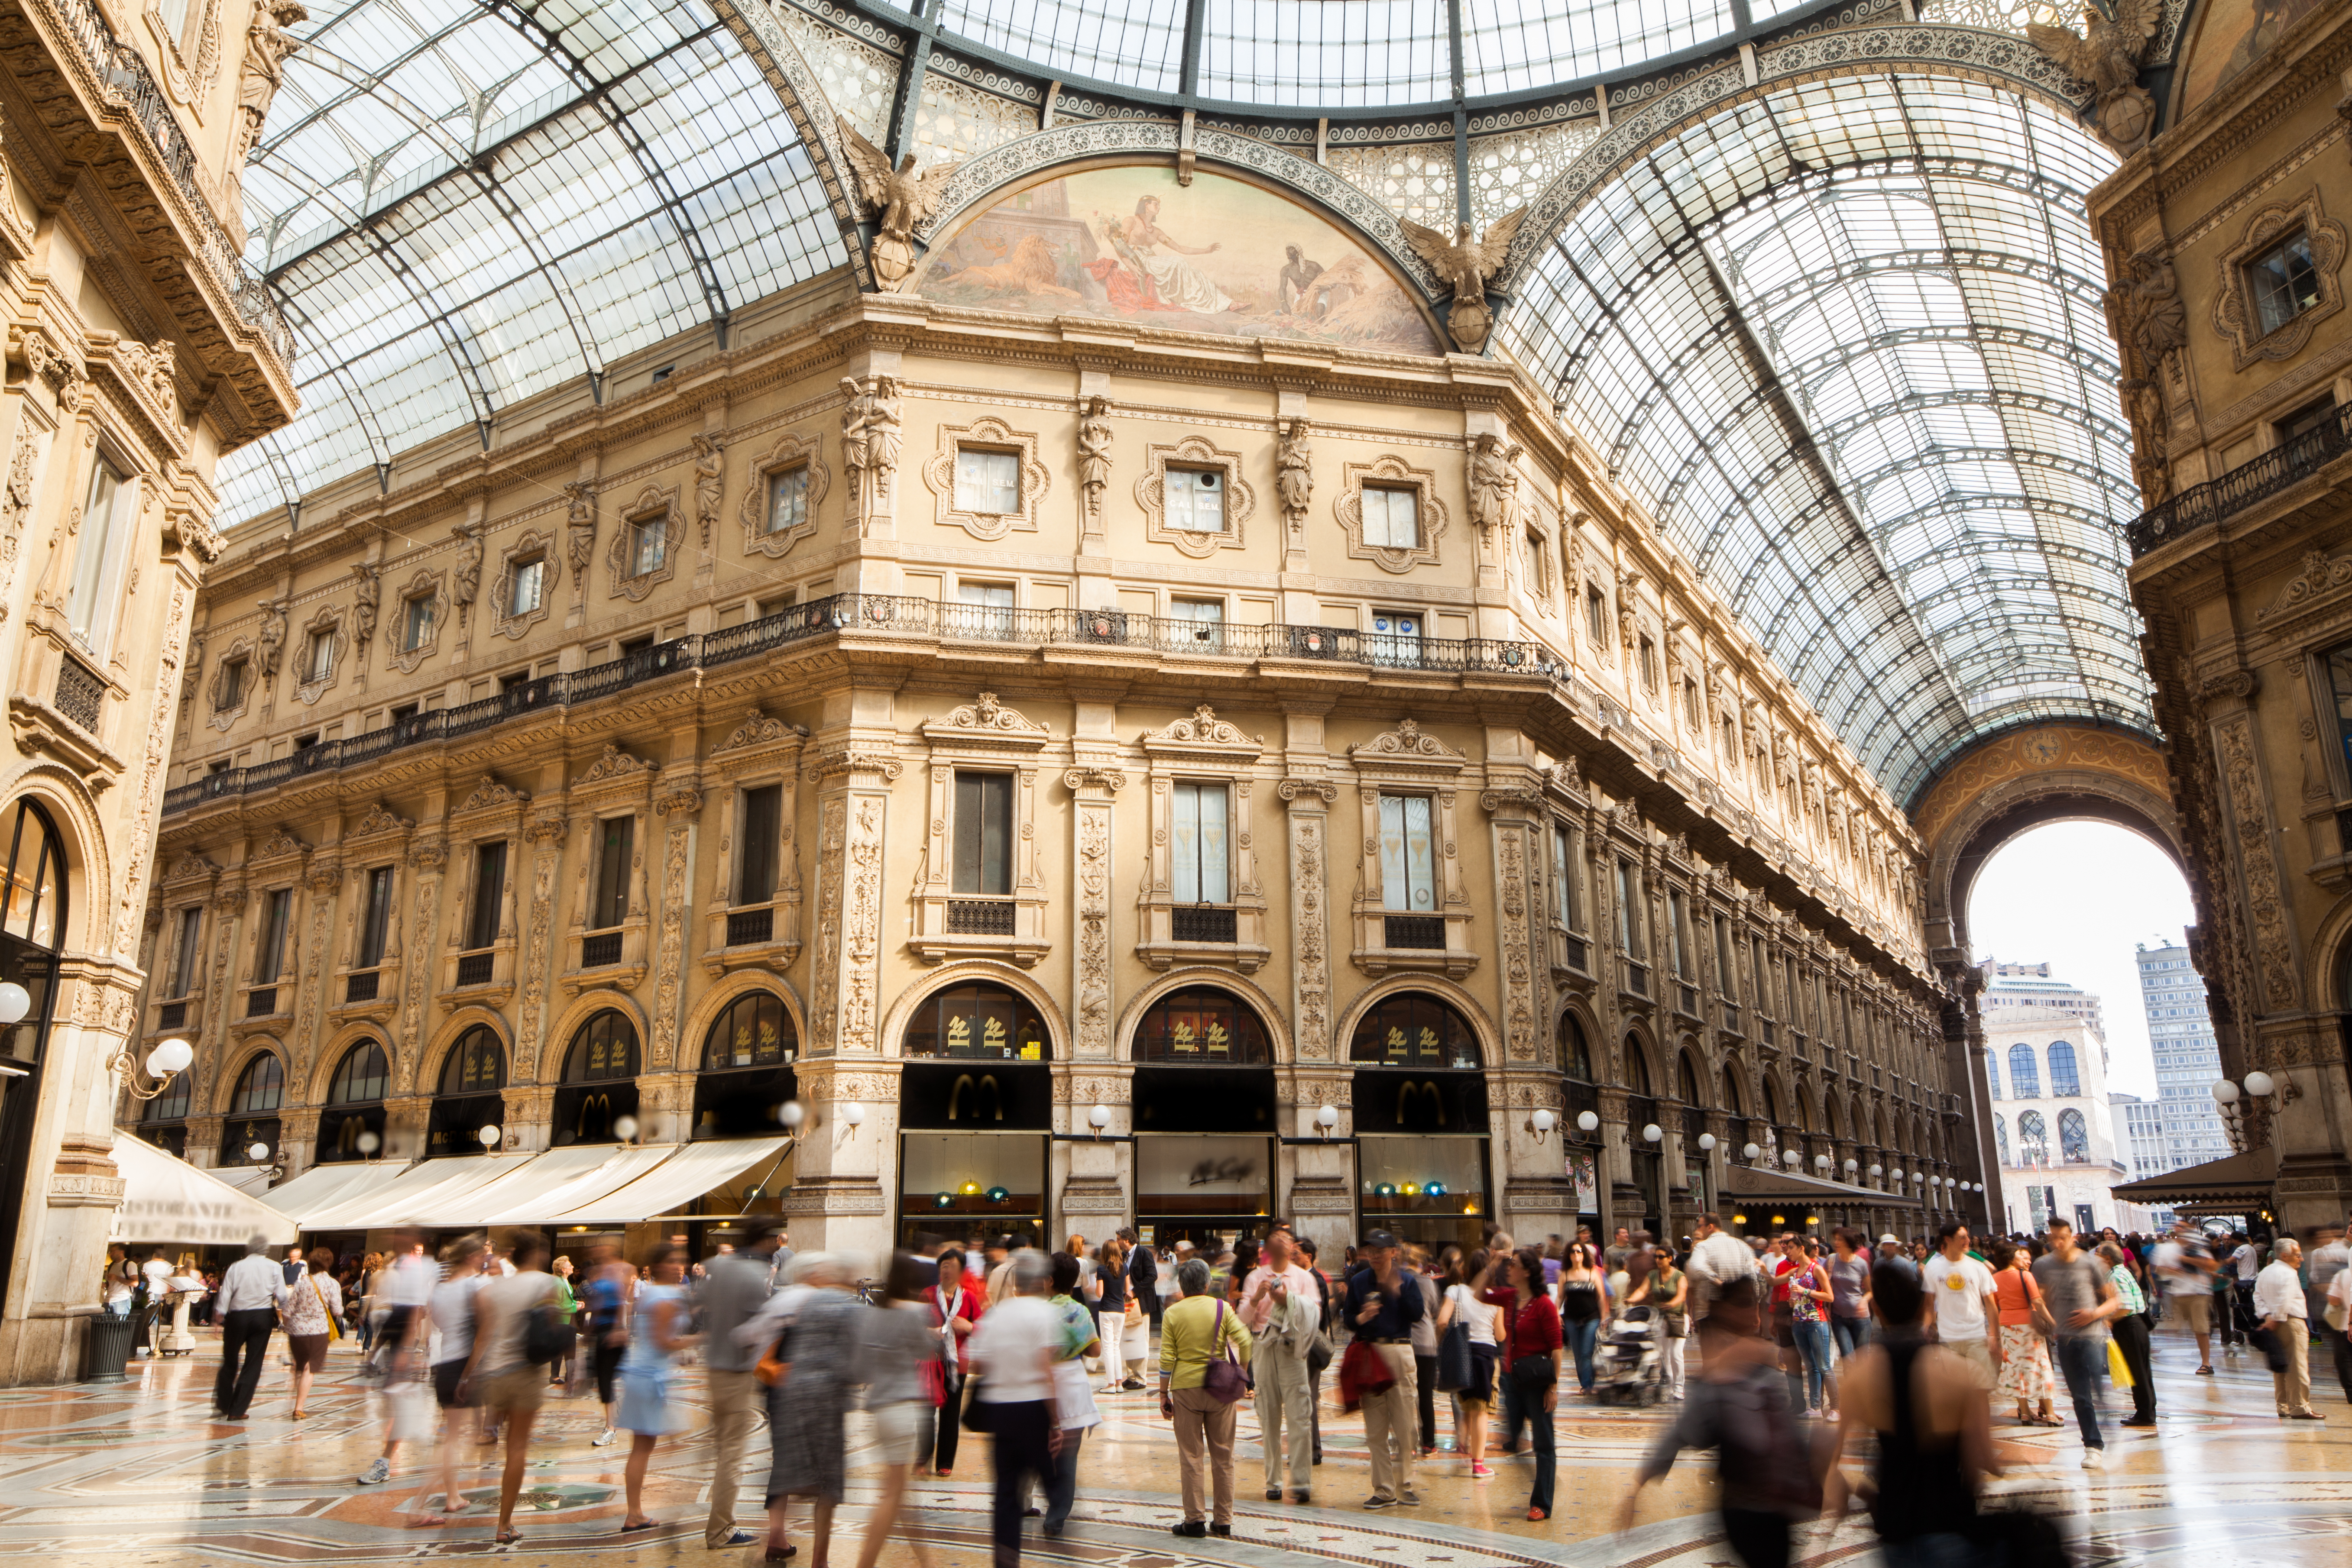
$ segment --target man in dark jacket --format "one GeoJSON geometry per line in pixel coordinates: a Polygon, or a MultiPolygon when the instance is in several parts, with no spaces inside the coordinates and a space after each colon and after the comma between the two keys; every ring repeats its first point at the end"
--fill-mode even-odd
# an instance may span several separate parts
{"type": "Polygon", "coordinates": [[[1124,1227],[1118,1234],[1130,1246],[1126,1277],[1139,1309],[1157,1328],[1162,1310],[1158,1296],[1158,1254],[1154,1249],[1138,1243],[1135,1229],[1124,1227]]]}

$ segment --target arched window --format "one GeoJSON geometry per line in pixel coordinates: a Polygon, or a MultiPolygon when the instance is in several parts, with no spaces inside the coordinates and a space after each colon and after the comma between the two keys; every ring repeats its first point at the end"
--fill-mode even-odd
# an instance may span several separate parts
{"type": "Polygon", "coordinates": [[[1627,1086],[1633,1094],[1646,1098],[1654,1094],[1652,1075],[1646,1055],[1638,1040],[1630,1035],[1625,1041],[1623,1056],[1627,1086]]]}
{"type": "Polygon", "coordinates": [[[477,1025],[466,1031],[451,1048],[445,1058],[437,1092],[446,1098],[498,1092],[506,1083],[506,1058],[502,1040],[494,1030],[486,1025],[477,1025]]]}
{"type": "Polygon", "coordinates": [[[159,1094],[144,1103],[141,1114],[142,1123],[151,1124],[184,1119],[189,1113],[191,1100],[190,1073],[184,1071],[174,1075],[159,1094]]]}
{"type": "Polygon", "coordinates": [[[2047,1129],[2044,1118],[2038,1111],[2029,1110],[2021,1113],[2018,1125],[2020,1163],[2030,1165],[2044,1165],[2048,1164],[2047,1129]]]}
{"type": "Polygon", "coordinates": [[[265,1052],[252,1059],[240,1074],[229,1102],[228,1115],[235,1116],[268,1114],[278,1110],[282,1102],[283,1074],[280,1060],[275,1052],[265,1052]]]}
{"type": "Polygon", "coordinates": [[[1764,1080],[1762,1094],[1765,1119],[1776,1126],[1784,1121],[1780,1097],[1773,1081],[1768,1077],[1764,1080]]]}
{"type": "Polygon", "coordinates": [[[1579,1116],[1589,1111],[1598,1117],[1599,1103],[1589,1044],[1580,1022],[1573,1012],[1563,1013],[1557,1031],[1563,1098],[1563,1137],[1576,1142],[1598,1142],[1599,1129],[1588,1134],[1579,1124],[1579,1116]]]}
{"type": "Polygon", "coordinates": [[[65,863],[62,845],[47,813],[31,800],[20,800],[5,827],[10,835],[5,885],[0,892],[0,933],[42,950],[54,950],[62,945],[60,935],[66,928],[65,863]]]}
{"type": "Polygon", "coordinates": [[[366,1104],[383,1100],[387,1091],[389,1076],[388,1062],[381,1044],[369,1040],[352,1047],[339,1064],[330,1087],[329,1104],[366,1104]]]}
{"type": "Polygon", "coordinates": [[[714,1021],[705,1038],[702,1068],[706,1071],[772,1067],[793,1061],[796,1052],[796,1034],[793,1024],[780,998],[767,991],[753,991],[736,998],[714,1021]]]}
{"type": "Polygon", "coordinates": [[[1232,994],[1213,988],[1197,987],[1172,991],[1148,1009],[1136,1030],[1132,1051],[1135,1061],[1258,1065],[1271,1062],[1271,1053],[1262,1021],[1253,1009],[1232,994]]]}
{"type": "Polygon", "coordinates": [[[2021,1099],[2033,1099],[2041,1097],[2040,1080],[2037,1061],[2032,1047],[2024,1043],[2016,1043],[2011,1048],[2009,1066],[2011,1084],[2014,1096],[2021,1099]]]}
{"type": "Polygon", "coordinates": [[[2047,1050],[2053,1097],[2077,1097],[2082,1092],[2075,1052],[2071,1043],[2062,1040],[2052,1043],[2047,1050]]]}
{"type": "Polygon", "coordinates": [[[1369,1009],[1356,1026],[1350,1043],[1350,1060],[1359,1064],[1381,1064],[1419,1068],[1475,1070],[1483,1061],[1474,1030],[1455,1009],[1433,996],[1409,992],[1390,995],[1369,1009]]]}
{"type": "Polygon", "coordinates": [[[635,1025],[625,1013],[608,1008],[591,1018],[576,1031],[567,1053],[562,1080],[566,1085],[634,1079],[637,1071],[638,1040],[635,1025]]]}
{"type": "Polygon", "coordinates": [[[1591,1083],[1593,1077],[1590,1049],[1580,1021],[1573,1012],[1562,1014],[1558,1035],[1559,1070],[1565,1078],[1577,1082],[1591,1083]]]}
{"type": "Polygon", "coordinates": [[[2090,1144],[2085,1119],[2080,1111],[2071,1108],[2060,1113],[2059,1128],[2062,1159],[2068,1164],[2087,1164],[2090,1159],[2090,1144]]]}
{"type": "Polygon", "coordinates": [[[1040,1011],[1016,990],[998,984],[973,983],[947,988],[925,998],[918,1007],[903,1038],[902,1055],[919,1057],[1044,1061],[1050,1059],[1049,1037],[1040,1011]]]}
{"type": "Polygon", "coordinates": [[[1721,1079],[1724,1108],[1738,1115],[1744,1113],[1744,1103],[1738,1074],[1733,1067],[1727,1064],[1722,1072],[1721,1079]]]}
{"type": "Polygon", "coordinates": [[[1694,1106],[1701,1104],[1698,1075],[1694,1062],[1688,1051],[1678,1054],[1677,1077],[1677,1093],[1685,1104],[1694,1106]]]}
{"type": "Polygon", "coordinates": [[[2002,1098],[2001,1090],[2001,1074],[1998,1057],[1989,1052],[1985,1061],[1990,1099],[1997,1101],[2002,1098]]]}
{"type": "Polygon", "coordinates": [[[1997,1114],[1995,1118],[1997,1154],[1998,1163],[2004,1166],[2011,1165],[2008,1125],[2005,1118],[1997,1114]]]}

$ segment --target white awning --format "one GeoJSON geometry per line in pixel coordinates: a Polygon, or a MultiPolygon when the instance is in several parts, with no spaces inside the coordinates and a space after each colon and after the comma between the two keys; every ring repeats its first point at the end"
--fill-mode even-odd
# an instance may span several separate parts
{"type": "Polygon", "coordinates": [[[534,1156],[485,1155],[427,1160],[410,1166],[391,1180],[365,1190],[306,1223],[306,1229],[368,1229],[410,1225],[430,1228],[467,1222],[445,1220],[441,1216],[453,1211],[469,1196],[499,1177],[528,1163],[534,1156]]]}
{"type": "Polygon", "coordinates": [[[680,1207],[729,1182],[756,1164],[772,1161],[792,1141],[782,1137],[715,1141],[688,1145],[635,1180],[583,1203],[571,1211],[547,1218],[553,1225],[604,1224],[643,1219],[678,1211],[680,1207]]]}
{"type": "Polygon", "coordinates": [[[406,1166],[392,1162],[349,1161],[319,1165],[259,1195],[263,1201],[290,1218],[305,1231],[324,1228],[317,1219],[371,1190],[380,1191],[406,1166]]]}
{"type": "Polygon", "coordinates": [[[287,1216],[204,1170],[134,1136],[119,1133],[114,1136],[112,1156],[126,1184],[123,1204],[115,1211],[109,1239],[134,1246],[158,1244],[236,1247],[259,1233],[275,1245],[290,1245],[298,1239],[297,1228],[287,1216]]]}
{"type": "Polygon", "coordinates": [[[268,1187],[271,1166],[238,1166],[211,1168],[207,1173],[225,1184],[250,1197],[257,1197],[268,1187]]]}

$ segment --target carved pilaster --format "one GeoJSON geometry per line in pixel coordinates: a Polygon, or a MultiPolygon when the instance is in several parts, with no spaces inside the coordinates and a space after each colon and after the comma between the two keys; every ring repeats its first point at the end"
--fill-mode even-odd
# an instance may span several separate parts
{"type": "Polygon", "coordinates": [[[1073,957],[1076,1037],[1074,1053],[1078,1059],[1108,1060],[1112,1049],[1113,1005],[1109,887],[1113,862],[1114,794],[1125,783],[1125,772],[1114,767],[1087,766],[1066,770],[1063,782],[1073,793],[1073,873],[1076,924],[1073,957]]]}
{"type": "Polygon", "coordinates": [[[1292,948],[1293,1015],[1297,1054],[1302,1061],[1328,1061],[1333,1051],[1328,1012],[1330,984],[1328,912],[1328,807],[1337,799],[1337,786],[1327,779],[1285,779],[1276,788],[1288,810],[1289,864],[1293,904],[1292,948]]]}

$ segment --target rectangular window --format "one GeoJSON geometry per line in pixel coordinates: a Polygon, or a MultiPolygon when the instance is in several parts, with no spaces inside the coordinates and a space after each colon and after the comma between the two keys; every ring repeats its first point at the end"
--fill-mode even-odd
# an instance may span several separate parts
{"type": "Polygon", "coordinates": [[[256,985],[272,985],[278,979],[283,963],[283,951],[289,922],[290,889],[276,889],[265,894],[256,956],[254,977],[256,985]]]}
{"type": "Polygon", "coordinates": [[[1683,704],[1686,727],[1696,732],[1701,726],[1701,716],[1699,690],[1695,680],[1685,676],[1683,685],[1683,704]]]}
{"type": "Polygon", "coordinates": [[[196,906],[181,910],[178,935],[173,947],[172,987],[168,994],[176,998],[185,998],[194,991],[201,960],[199,946],[203,910],[196,906]]]}
{"type": "Polygon", "coordinates": [[[629,577],[639,578],[659,571],[666,561],[669,517],[666,511],[658,515],[629,522],[629,577]]]}
{"type": "Polygon", "coordinates": [[[1553,831],[1556,877],[1558,883],[1558,916],[1563,925],[1570,930],[1582,930],[1579,896],[1580,864],[1575,854],[1574,831],[1563,824],[1556,824],[1553,831]]]}
{"type": "Polygon", "coordinates": [[[623,816],[602,820],[598,825],[597,875],[589,929],[603,930],[619,926],[627,916],[634,830],[634,817],[623,816]]]}
{"type": "Polygon", "coordinates": [[[955,778],[955,810],[952,878],[953,893],[982,896],[1006,896],[1011,893],[1012,777],[1007,774],[957,771],[955,778]]]}
{"type": "Polygon", "coordinates": [[[1586,602],[1589,639],[1596,648],[1606,647],[1607,612],[1605,596],[1599,587],[1588,586],[1586,602]]]}
{"type": "Polygon", "coordinates": [[[1018,453],[958,447],[956,473],[956,507],[959,511],[976,514],[1012,515],[1020,512],[1020,456],[1018,453]]]}
{"type": "Polygon", "coordinates": [[[1164,502],[1168,528],[1187,531],[1215,533],[1225,531],[1223,471],[1171,468],[1166,470],[1164,479],[1164,502]]]}
{"type": "Polygon", "coordinates": [[[508,845],[503,840],[478,844],[466,950],[479,950],[492,946],[498,939],[507,867],[508,845]]]}
{"type": "Polygon", "coordinates": [[[1723,995],[1736,1001],[1740,995],[1736,968],[1731,926],[1728,921],[1718,918],[1715,923],[1716,942],[1719,988],[1723,995]]]}
{"type": "MultiPolygon", "coordinates": [[[[1170,602],[1171,620],[1190,624],[1189,640],[1197,651],[1213,652],[1222,648],[1224,605],[1223,600],[1171,599],[1170,602]]],[[[1186,640],[1180,632],[1179,642],[1186,640]]]]}
{"type": "Polygon", "coordinates": [[[1417,612],[1374,610],[1371,614],[1372,637],[1367,640],[1372,659],[1377,664],[1417,668],[1423,662],[1423,617],[1417,612]]]}
{"type": "Polygon", "coordinates": [[[967,636],[1009,636],[1013,628],[1015,591],[1012,584],[960,582],[957,595],[961,605],[975,607],[961,612],[955,619],[956,628],[967,636]]]}
{"type": "Polygon", "coordinates": [[[1223,904],[1229,902],[1229,789],[1226,785],[1181,782],[1173,786],[1170,840],[1172,867],[1171,893],[1174,903],[1223,904]]]}
{"type": "Polygon", "coordinates": [[[1380,798],[1380,846],[1384,908],[1426,915],[1436,913],[1432,801],[1429,797],[1384,795],[1380,798]]]}
{"type": "Polygon", "coordinates": [[[373,970],[383,963],[391,922],[394,869],[388,865],[373,869],[367,873],[360,946],[355,967],[373,970]]]}
{"type": "Polygon", "coordinates": [[[2253,299],[2262,332],[2268,335],[2320,303],[2319,279],[2307,231],[2300,230],[2282,240],[2245,268],[2246,284],[2253,299]]]}
{"type": "Polygon", "coordinates": [[[118,546],[126,527],[124,517],[135,502],[136,487],[101,455],[96,458],[84,507],[68,603],[68,622],[72,632],[95,651],[104,653],[103,643],[111,626],[118,546]]]}
{"type": "Polygon", "coordinates": [[[1629,956],[1638,961],[1645,958],[1644,923],[1641,906],[1642,887],[1640,873],[1630,862],[1619,860],[1616,869],[1617,898],[1617,935],[1621,949],[1629,956]]]}
{"type": "Polygon", "coordinates": [[[215,711],[226,712],[233,711],[242,706],[244,698],[244,686],[249,663],[242,657],[225,662],[221,674],[215,711]]]}
{"type": "Polygon", "coordinates": [[[436,601],[430,595],[420,595],[404,601],[402,626],[402,648],[404,652],[416,652],[431,641],[434,633],[436,601]]]}
{"type": "Polygon", "coordinates": [[[1364,485],[1360,497],[1365,542],[1368,547],[1403,549],[1419,547],[1418,488],[1364,485]]]}
{"type": "Polygon", "coordinates": [[[547,565],[543,557],[515,562],[513,566],[508,613],[517,617],[529,614],[538,610],[542,602],[547,565]]]}
{"type": "Polygon", "coordinates": [[[768,904],[775,898],[780,857],[782,785],[775,784],[744,789],[742,796],[743,824],[738,840],[740,844],[736,904],[741,905],[768,904]]]}
{"type": "Polygon", "coordinates": [[[302,679],[305,683],[325,681],[332,675],[335,634],[331,628],[311,632],[307,642],[302,679]]]}
{"type": "Polygon", "coordinates": [[[1679,889],[1670,889],[1668,893],[1672,969],[1677,978],[1689,979],[1694,975],[1687,908],[1684,894],[1679,889]]]}
{"type": "Polygon", "coordinates": [[[789,532],[803,526],[807,522],[809,470],[804,464],[771,475],[768,484],[768,505],[765,516],[764,531],[770,534],[789,532]]]}
{"type": "Polygon", "coordinates": [[[1642,685],[1645,692],[1654,695],[1658,688],[1658,669],[1655,643],[1644,634],[1639,641],[1639,667],[1642,685]]]}

